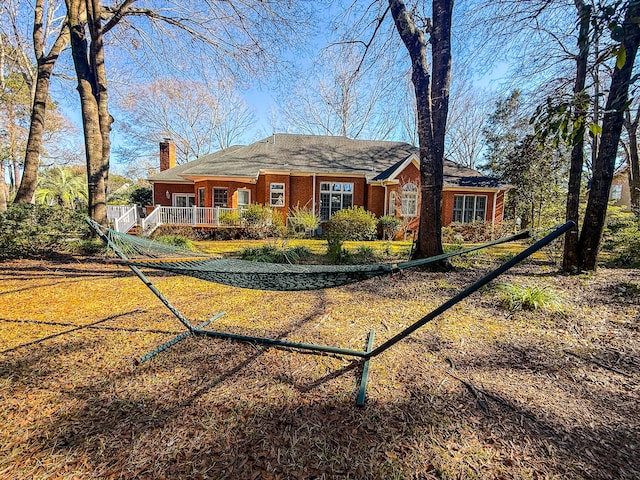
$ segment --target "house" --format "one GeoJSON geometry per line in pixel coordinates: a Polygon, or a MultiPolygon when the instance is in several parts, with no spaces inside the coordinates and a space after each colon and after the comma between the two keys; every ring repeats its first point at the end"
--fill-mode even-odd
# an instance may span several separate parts
{"type": "MultiPolygon", "coordinates": [[[[220,224],[220,213],[233,209],[240,211],[248,205],[255,203],[270,206],[286,218],[292,208],[297,206],[310,208],[319,215],[320,221],[325,221],[336,211],[353,206],[361,206],[378,216],[394,215],[416,224],[419,205],[419,152],[416,147],[402,142],[355,140],[344,137],[288,134],[276,134],[246,146],[233,146],[180,165],[175,163],[175,147],[169,139],[160,143],[160,172],[148,177],[153,186],[153,200],[157,213],[175,211],[166,221],[214,227],[220,224]],[[181,221],[176,209],[194,212],[181,221]]],[[[444,161],[443,225],[484,221],[494,225],[502,222],[504,198],[508,185],[450,161],[444,161]]]]}
{"type": "Polygon", "coordinates": [[[629,178],[629,167],[627,163],[615,170],[612,181],[609,200],[613,202],[617,206],[625,206],[630,212],[631,208],[631,192],[629,178]]]}

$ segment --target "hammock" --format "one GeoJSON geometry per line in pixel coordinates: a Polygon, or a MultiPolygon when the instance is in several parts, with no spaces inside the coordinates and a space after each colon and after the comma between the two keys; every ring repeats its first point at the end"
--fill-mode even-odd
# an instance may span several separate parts
{"type": "Polygon", "coordinates": [[[279,290],[296,290],[322,288],[347,284],[363,279],[414,267],[512,240],[529,237],[528,232],[448,254],[391,265],[383,264],[364,266],[278,265],[273,264],[226,259],[203,258],[204,254],[196,253],[107,229],[104,234],[101,226],[92,220],[86,219],[89,224],[109,247],[177,318],[187,330],[141,357],[137,363],[146,361],[192,335],[204,336],[326,354],[336,354],[356,358],[363,363],[356,403],[364,406],[370,360],[386,351],[405,338],[546,245],[559,237],[575,225],[572,221],[555,228],[543,238],[475,282],[377,347],[373,348],[375,330],[371,328],[365,349],[361,351],[332,346],[295,342],[279,338],[258,337],[205,329],[210,323],[226,314],[222,312],[195,326],[180,313],[140,270],[138,266],[155,268],[240,287],[279,290]],[[143,257],[147,260],[131,260],[127,255],[143,257]],[[178,259],[168,257],[189,254],[178,259]]]}
{"type": "MultiPolygon", "coordinates": [[[[235,259],[206,257],[200,253],[191,251],[107,229],[105,241],[121,259],[119,263],[131,266],[150,268],[193,277],[204,280],[235,287],[259,290],[286,291],[316,290],[341,286],[379,276],[395,273],[405,269],[417,267],[499,244],[529,237],[528,231],[465,249],[432,257],[391,264],[353,265],[314,265],[278,264],[235,259]],[[143,258],[132,259],[128,256],[138,256],[143,258]]],[[[91,220],[90,225],[101,234],[100,226],[91,220]]]]}

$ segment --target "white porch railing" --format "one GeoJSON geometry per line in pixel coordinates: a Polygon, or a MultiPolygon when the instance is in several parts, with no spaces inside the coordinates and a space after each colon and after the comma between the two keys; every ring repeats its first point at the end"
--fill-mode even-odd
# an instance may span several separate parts
{"type": "Polygon", "coordinates": [[[134,205],[127,210],[124,214],[114,220],[114,229],[118,232],[127,232],[136,225],[138,221],[137,206],[134,205]]]}
{"type": "Polygon", "coordinates": [[[107,205],[107,220],[113,224],[114,231],[123,232],[128,232],[131,228],[137,224],[138,218],[137,207],[134,205],[107,205]]]}
{"type": "Polygon", "coordinates": [[[161,224],[176,225],[187,225],[194,226],[199,225],[217,227],[232,227],[240,225],[241,215],[238,210],[233,208],[213,207],[176,207],[158,206],[145,218],[142,221],[142,228],[143,234],[148,235],[161,224]]]}
{"type": "Polygon", "coordinates": [[[131,205],[107,205],[107,220],[114,220],[124,215],[131,207],[131,205]]]}

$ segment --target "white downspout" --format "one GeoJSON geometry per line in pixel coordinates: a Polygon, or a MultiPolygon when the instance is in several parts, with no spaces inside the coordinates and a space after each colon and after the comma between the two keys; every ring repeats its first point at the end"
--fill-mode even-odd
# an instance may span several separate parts
{"type": "Polygon", "coordinates": [[[493,241],[494,237],[495,225],[496,210],[497,202],[497,198],[499,191],[498,189],[494,194],[493,204],[492,217],[492,221],[491,238],[493,241]]]}
{"type": "Polygon", "coordinates": [[[386,216],[388,212],[388,197],[387,186],[385,183],[384,188],[384,193],[383,212],[383,216],[386,216]]]}
{"type": "Polygon", "coordinates": [[[316,212],[316,173],[314,172],[312,177],[313,181],[312,190],[312,211],[315,216],[316,212]]]}

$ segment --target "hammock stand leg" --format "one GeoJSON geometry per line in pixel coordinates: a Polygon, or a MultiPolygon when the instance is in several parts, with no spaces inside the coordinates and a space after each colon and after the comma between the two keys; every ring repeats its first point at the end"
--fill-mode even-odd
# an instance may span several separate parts
{"type": "Polygon", "coordinates": [[[193,331],[187,331],[177,336],[165,343],[159,346],[150,352],[140,357],[140,359],[137,359],[135,363],[138,365],[150,359],[184,339],[192,335],[197,334],[199,329],[203,328],[210,323],[215,320],[223,316],[227,312],[220,312],[211,318],[199,324],[195,327],[193,331]]]}
{"type": "Polygon", "coordinates": [[[481,278],[465,289],[396,335],[365,355],[366,360],[372,358],[382,353],[396,344],[444,312],[484,286],[520,262],[547,245],[573,227],[574,222],[569,221],[556,229],[493,271],[481,278]]]}
{"type": "MultiPolygon", "coordinates": [[[[366,391],[368,379],[370,357],[366,357],[364,361],[363,366],[361,380],[356,402],[358,406],[364,406],[365,402],[366,395],[366,391]]],[[[368,339],[366,349],[367,354],[372,350],[375,332],[374,329],[371,329],[368,339]]]]}

